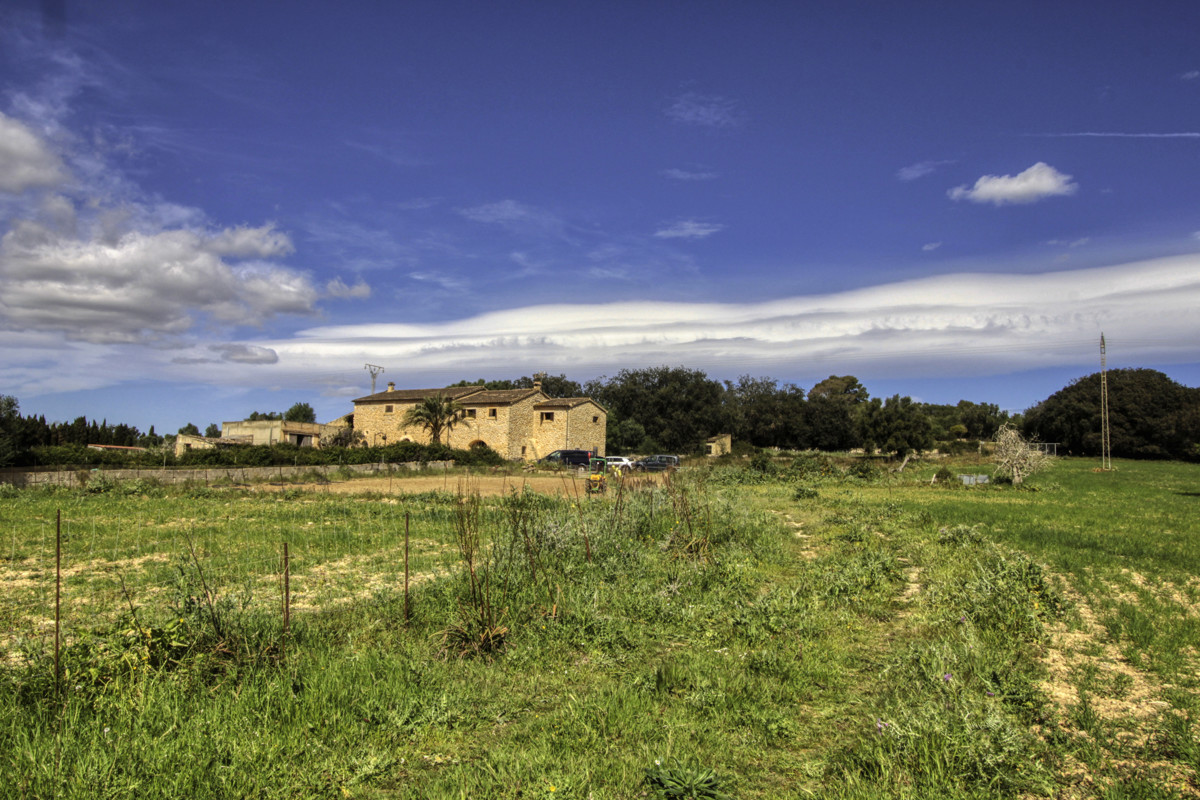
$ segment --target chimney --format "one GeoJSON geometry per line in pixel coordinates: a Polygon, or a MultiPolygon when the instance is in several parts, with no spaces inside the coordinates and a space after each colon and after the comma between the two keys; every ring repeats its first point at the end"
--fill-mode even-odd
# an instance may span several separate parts
{"type": "Polygon", "coordinates": [[[388,382],[387,387],[387,391],[392,392],[390,391],[395,391],[395,383],[393,382],[388,382]]]}
{"type": "Polygon", "coordinates": [[[543,380],[545,377],[545,372],[534,373],[533,386],[534,390],[538,391],[542,391],[543,380]]]}

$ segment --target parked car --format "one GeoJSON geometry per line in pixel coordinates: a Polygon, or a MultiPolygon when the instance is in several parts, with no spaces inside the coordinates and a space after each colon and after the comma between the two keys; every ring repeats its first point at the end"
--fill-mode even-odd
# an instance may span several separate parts
{"type": "Polygon", "coordinates": [[[587,467],[593,455],[593,451],[577,449],[563,449],[555,451],[540,459],[539,463],[554,465],[577,467],[587,467]]]}
{"type": "Polygon", "coordinates": [[[614,456],[609,456],[606,460],[610,469],[616,469],[622,472],[627,472],[633,470],[634,466],[632,461],[628,457],[614,456]]]}
{"type": "Polygon", "coordinates": [[[634,463],[634,470],[655,472],[673,469],[677,469],[679,465],[679,459],[676,455],[659,455],[648,456],[634,463]]]}

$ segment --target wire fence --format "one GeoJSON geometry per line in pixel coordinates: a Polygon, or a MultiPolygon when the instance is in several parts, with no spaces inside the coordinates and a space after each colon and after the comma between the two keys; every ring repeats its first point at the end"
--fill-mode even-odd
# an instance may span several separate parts
{"type": "Polygon", "coordinates": [[[57,640],[66,644],[89,632],[108,629],[128,615],[150,618],[180,613],[195,602],[220,603],[224,609],[279,612],[282,627],[298,615],[318,613],[384,595],[406,593],[406,588],[448,574],[458,557],[454,536],[454,503],[444,501],[380,499],[355,501],[308,496],[304,499],[234,496],[191,503],[186,497],[138,502],[81,503],[49,513],[45,507],[5,515],[9,530],[0,532],[0,580],[0,658],[12,664],[31,652],[47,653],[57,640]]]}

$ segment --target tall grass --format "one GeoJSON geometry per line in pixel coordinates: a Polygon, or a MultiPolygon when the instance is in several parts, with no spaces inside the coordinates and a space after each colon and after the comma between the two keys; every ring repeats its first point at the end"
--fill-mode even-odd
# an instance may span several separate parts
{"type": "MultiPolygon", "coordinates": [[[[1111,742],[1116,731],[1085,702],[1065,713],[1047,697],[1041,653],[1077,611],[1051,570],[1063,571],[1079,586],[1130,586],[1114,635],[1149,647],[1148,665],[1175,676],[1170,715],[1125,756],[1184,770],[1197,758],[1195,688],[1180,677],[1189,657],[1170,668],[1166,645],[1181,636],[1163,580],[1186,586],[1181,572],[1198,533],[1182,505],[1154,512],[1178,527],[1178,542],[1145,550],[1135,583],[1122,556],[1073,573],[1072,527],[1040,503],[1090,504],[1097,485],[1071,463],[1029,481],[1035,490],[931,488],[926,477],[852,477],[830,461],[808,457],[774,472],[682,471],[667,485],[613,486],[607,497],[479,496],[470,490],[414,496],[264,496],[240,491],[24,492],[0,504],[0,569],[15,587],[0,604],[4,646],[0,680],[0,795],[15,797],[791,797],[1018,797],[1073,791],[1065,762],[1096,763],[1097,793],[1118,791],[1072,730],[1084,723],[1111,742]],[[69,526],[66,679],[56,691],[44,621],[53,574],[52,519],[60,506],[69,526]],[[279,649],[280,542],[292,545],[295,603],[286,655],[279,649]],[[414,521],[413,603],[405,619],[401,548],[404,513],[414,521]],[[1056,547],[1031,545],[1038,528],[1057,531],[1056,547]]],[[[1129,490],[1142,500],[1179,490],[1170,470],[1129,490]]],[[[1153,770],[1136,777],[1144,794],[1170,788],[1153,770]]],[[[1132,547],[1122,534],[1109,547],[1132,547]]]]}

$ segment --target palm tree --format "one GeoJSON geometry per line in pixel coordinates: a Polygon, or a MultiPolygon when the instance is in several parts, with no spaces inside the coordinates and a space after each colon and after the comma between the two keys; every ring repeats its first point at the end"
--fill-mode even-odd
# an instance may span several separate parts
{"type": "Polygon", "coordinates": [[[429,432],[432,444],[440,444],[440,439],[443,432],[449,433],[458,423],[464,421],[465,408],[452,399],[439,393],[425,398],[419,403],[404,413],[402,423],[404,427],[421,427],[429,432]]]}

